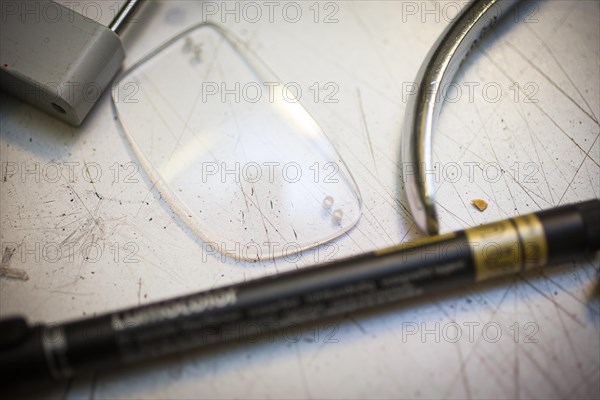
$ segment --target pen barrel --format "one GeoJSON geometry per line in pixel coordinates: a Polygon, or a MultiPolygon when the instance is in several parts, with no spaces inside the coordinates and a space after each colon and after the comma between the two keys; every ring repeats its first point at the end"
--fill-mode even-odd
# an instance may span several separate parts
{"type": "Polygon", "coordinates": [[[471,228],[464,231],[431,237],[323,265],[309,267],[256,280],[65,324],[27,328],[22,320],[2,322],[0,342],[0,380],[11,383],[37,375],[61,378],[77,373],[225,341],[254,341],[273,338],[274,333],[300,324],[421,295],[438,290],[527,270],[532,268],[579,258],[600,249],[600,199],[471,228]]]}
{"type": "Polygon", "coordinates": [[[541,222],[548,250],[548,264],[555,264],[573,260],[600,250],[600,199],[595,199],[575,204],[564,206],[539,212],[535,214],[541,222]]]}
{"type": "Polygon", "coordinates": [[[462,232],[395,247],[391,252],[370,253],[315,267],[311,267],[171,300],[127,310],[94,320],[96,325],[79,321],[61,326],[62,333],[73,345],[64,350],[64,356],[54,357],[70,361],[53,372],[54,376],[64,376],[76,371],[96,369],[113,362],[129,362],[222,342],[252,342],[264,339],[272,339],[275,333],[288,329],[296,329],[301,324],[344,313],[401,300],[473,280],[473,268],[469,257],[470,251],[462,232]],[[96,348],[104,348],[103,352],[89,353],[96,348]]]}

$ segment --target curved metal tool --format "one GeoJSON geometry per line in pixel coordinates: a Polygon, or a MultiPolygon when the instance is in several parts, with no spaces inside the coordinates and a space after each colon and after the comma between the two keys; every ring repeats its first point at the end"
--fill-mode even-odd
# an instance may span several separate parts
{"type": "Polygon", "coordinates": [[[427,55],[419,71],[415,81],[418,85],[418,90],[409,99],[406,110],[402,142],[402,154],[404,183],[410,209],[415,220],[420,229],[429,234],[438,234],[439,227],[434,197],[435,185],[433,174],[432,149],[432,137],[437,119],[443,102],[443,93],[439,89],[447,86],[473,46],[489,27],[506,14],[517,4],[520,0],[475,0],[466,7],[446,29],[427,55]]]}

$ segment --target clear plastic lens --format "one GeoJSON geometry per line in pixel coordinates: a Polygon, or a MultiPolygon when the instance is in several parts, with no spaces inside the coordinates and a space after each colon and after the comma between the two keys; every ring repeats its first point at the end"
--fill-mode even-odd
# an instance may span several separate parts
{"type": "Polygon", "coordinates": [[[321,128],[294,96],[294,92],[280,83],[274,74],[236,39],[221,28],[210,24],[202,24],[176,37],[137,64],[122,78],[112,96],[120,121],[137,156],[163,196],[186,222],[214,248],[235,258],[252,260],[291,255],[299,251],[338,237],[357,223],[361,213],[361,199],[354,180],[321,128]]]}

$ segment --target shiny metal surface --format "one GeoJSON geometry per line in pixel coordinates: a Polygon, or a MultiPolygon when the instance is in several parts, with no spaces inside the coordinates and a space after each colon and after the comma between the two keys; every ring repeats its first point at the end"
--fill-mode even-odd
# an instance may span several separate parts
{"type": "Polygon", "coordinates": [[[114,19],[111,23],[109,27],[114,33],[120,34],[124,28],[127,18],[130,18],[136,11],[142,0],[128,0],[124,7],[123,6],[117,15],[116,15],[114,19]]]}
{"type": "Polygon", "coordinates": [[[438,218],[435,203],[435,190],[432,142],[436,121],[440,113],[443,102],[443,92],[439,89],[445,87],[452,79],[473,46],[492,24],[509,13],[520,0],[475,0],[450,24],[427,55],[415,79],[418,89],[409,99],[406,110],[402,135],[402,160],[405,191],[413,218],[422,231],[429,234],[437,234],[439,230],[438,218]]]}

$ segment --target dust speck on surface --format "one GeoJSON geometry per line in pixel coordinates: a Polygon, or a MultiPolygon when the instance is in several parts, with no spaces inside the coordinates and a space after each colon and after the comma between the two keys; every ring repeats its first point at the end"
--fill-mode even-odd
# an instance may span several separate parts
{"type": "Polygon", "coordinates": [[[473,199],[475,200],[471,200],[471,204],[480,211],[482,212],[486,210],[488,208],[488,204],[485,200],[479,199],[473,199]]]}

